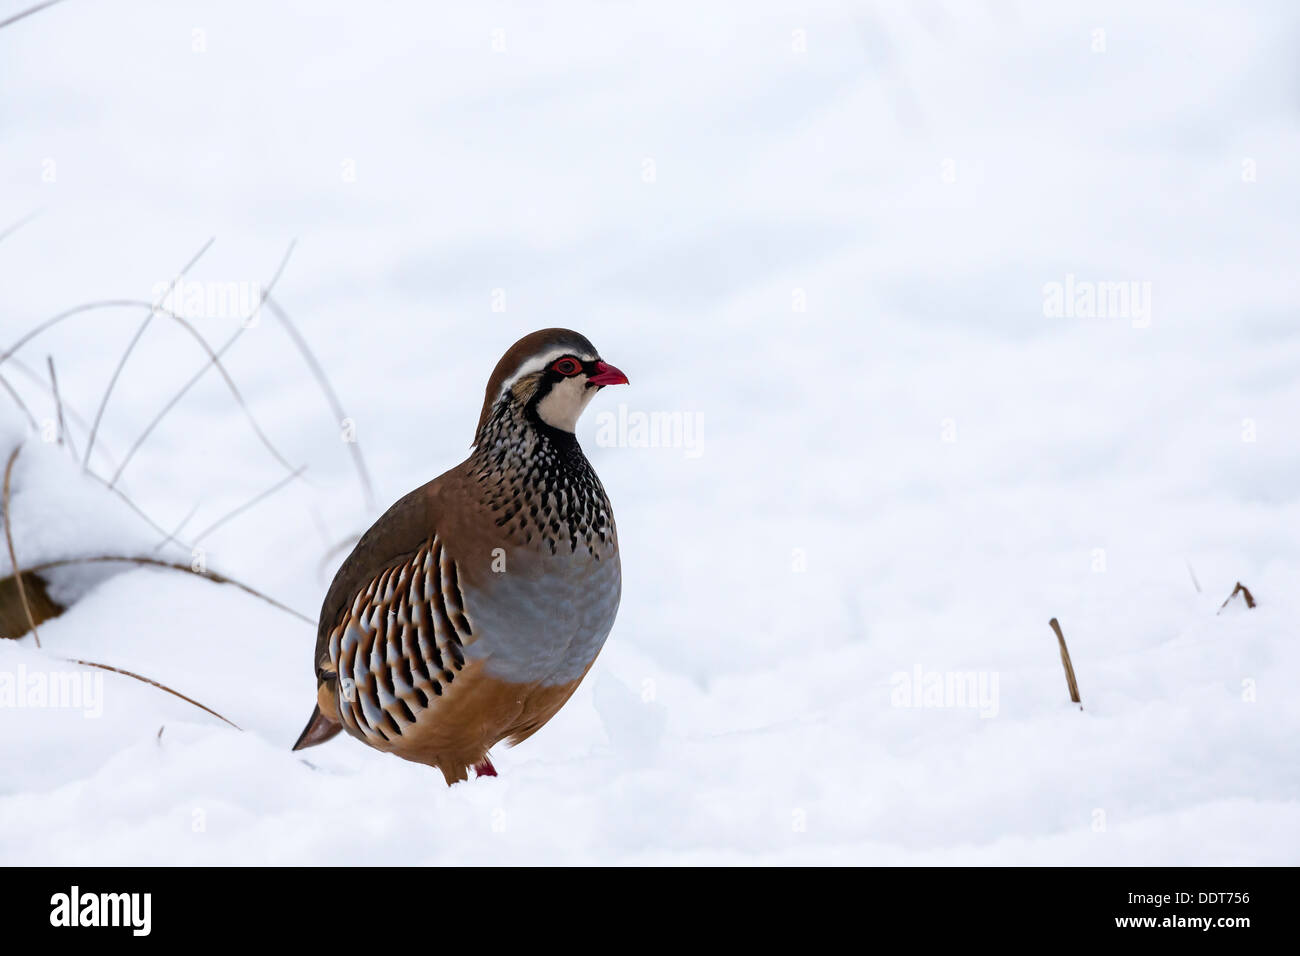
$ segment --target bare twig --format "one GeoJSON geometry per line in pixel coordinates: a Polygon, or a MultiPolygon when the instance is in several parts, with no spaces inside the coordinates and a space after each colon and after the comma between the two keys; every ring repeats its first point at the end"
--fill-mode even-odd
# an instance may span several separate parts
{"type": "Polygon", "coordinates": [[[312,506],[309,511],[325,549],[317,568],[317,577],[324,577],[329,569],[333,566],[333,560],[338,554],[347,552],[353,548],[360,539],[360,534],[352,534],[335,543],[318,509],[312,506]]]}
{"type": "Polygon", "coordinates": [[[1080,710],[1083,710],[1074,671],[1068,649],[1060,626],[1056,618],[1052,618],[1049,623],[1058,640],[1061,658],[1067,681],[1071,701],[1080,704],[1080,710]]]}
{"type": "Polygon", "coordinates": [[[192,545],[196,545],[210,534],[226,523],[281,489],[295,479],[308,467],[304,465],[272,486],[223,516],[206,528],[193,538],[192,545]]]}
{"type": "Polygon", "coordinates": [[[5,471],[3,487],[3,498],[2,502],[6,541],[13,574],[22,607],[29,623],[37,648],[41,645],[35,619],[28,598],[22,570],[19,565],[13,541],[11,516],[10,515],[10,482],[13,465],[22,448],[21,444],[15,447],[8,460],[5,471]]]}
{"type": "MultiPolygon", "coordinates": [[[[18,358],[11,356],[7,361],[30,382],[53,397],[53,391],[50,384],[45,377],[37,373],[18,358]]],[[[88,424],[85,418],[79,414],[75,406],[64,396],[60,395],[59,400],[69,421],[88,433],[88,424]]],[[[102,440],[98,444],[98,452],[113,466],[116,460],[112,453],[107,449],[106,442],[102,440]]]]}
{"type": "MultiPolygon", "coordinates": [[[[119,488],[110,486],[107,481],[91,470],[83,473],[103,486],[126,504],[130,509],[156,532],[162,535],[170,537],[166,529],[159,524],[145,512],[127,495],[119,488]]],[[[178,542],[182,547],[191,547],[183,542],[178,542]]]]}
{"type": "Polygon", "coordinates": [[[1202,593],[1202,589],[1189,560],[1185,562],[1185,563],[1195,589],[1198,594],[1202,593]]]}
{"type": "Polygon", "coordinates": [[[197,501],[187,514],[177,525],[170,534],[159,542],[154,548],[155,552],[159,551],[169,543],[177,540],[177,537],[183,529],[198,511],[202,503],[197,501]]]}
{"type": "Polygon", "coordinates": [[[207,570],[199,571],[187,565],[145,556],[117,555],[98,555],[94,556],[58,559],[42,563],[26,569],[31,572],[38,572],[66,566],[101,563],[126,563],[172,570],[195,575],[215,583],[231,585],[305,622],[314,626],[316,621],[242,582],[221,574],[207,570]]]}
{"type": "MultiPolygon", "coordinates": [[[[207,342],[191,323],[171,310],[159,307],[154,311],[175,321],[190,334],[209,357],[209,363],[200,370],[160,413],[133,447],[127,457],[117,467],[110,485],[115,485],[130,458],[161,419],[213,364],[217,367],[233,397],[244,413],[256,436],[288,472],[294,468],[275,447],[257,423],[238,388],[220,360],[220,356],[226,351],[243,330],[242,328],[215,353],[207,342]]],[[[38,335],[55,325],[78,314],[99,309],[131,307],[153,308],[153,304],[147,300],[131,299],[106,299],[83,304],[64,311],[40,323],[21,337],[4,353],[0,355],[0,365],[10,360],[15,352],[38,335]]]]}
{"type": "Polygon", "coordinates": [[[148,306],[148,302],[136,299],[104,299],[80,304],[65,310],[39,323],[23,335],[0,356],[0,364],[5,363],[19,349],[28,342],[48,329],[77,314],[104,308],[148,306]]]}
{"type": "Polygon", "coordinates": [[[110,397],[121,373],[127,361],[157,312],[180,280],[202,257],[216,240],[211,236],[195,255],[186,263],[169,284],[166,290],[151,307],[129,343],[114,371],[106,388],[96,412],[91,429],[84,459],[82,463],[83,470],[88,468],[98,429],[110,397]]]}
{"type": "MultiPolygon", "coordinates": [[[[150,685],[181,699],[216,717],[237,730],[243,730],[239,726],[207,706],[159,682],[136,673],[109,665],[75,658],[66,658],[73,663],[126,676],[150,685]]],[[[161,727],[157,737],[161,739],[162,729],[161,727]]]]}
{"type": "MultiPolygon", "coordinates": [[[[305,360],[321,388],[331,408],[337,428],[347,416],[322,367],[287,313],[274,298],[268,295],[266,301],[272,312],[281,322],[305,360]]],[[[374,511],[374,496],[372,483],[358,442],[354,440],[347,443],[361,484],[367,511],[374,511]]]]}
{"type": "Polygon", "coordinates": [[[317,570],[318,577],[323,577],[329,569],[335,557],[349,551],[360,541],[360,535],[354,534],[346,537],[329,548],[320,559],[317,570]]]}
{"type": "Polygon", "coordinates": [[[17,392],[3,375],[0,375],[0,387],[3,387],[10,395],[18,407],[26,416],[33,429],[39,432],[39,426],[32,414],[17,392]]]}
{"type": "Polygon", "coordinates": [[[1221,606],[1218,613],[1225,609],[1231,600],[1239,593],[1241,593],[1245,601],[1247,609],[1252,609],[1256,607],[1256,602],[1250,590],[1240,582],[1237,582],[1233,590],[1221,606]]]}
{"type": "Polygon", "coordinates": [[[0,21],[0,30],[27,17],[47,8],[62,2],[62,0],[44,0],[44,1],[32,7],[11,16],[4,20],[0,21]]]}
{"type": "Polygon", "coordinates": [[[0,242],[1,242],[35,219],[41,214],[41,210],[37,210],[20,219],[4,229],[0,231],[0,242]]]}
{"type": "Polygon", "coordinates": [[[58,381],[52,356],[47,355],[47,363],[50,379],[51,391],[55,402],[58,428],[58,439],[60,444],[66,443],[75,460],[77,456],[72,436],[68,430],[66,424],[63,405],[58,387],[58,381]]]}
{"type": "Polygon", "coordinates": [[[308,510],[311,518],[324,546],[328,547],[332,541],[323,519],[318,509],[313,505],[309,505],[308,510]]]}
{"type": "MultiPolygon", "coordinates": [[[[205,374],[214,365],[224,370],[218,360],[238,339],[248,327],[242,322],[240,327],[214,354],[209,350],[211,358],[173,397],[155,417],[132,446],[110,481],[110,485],[116,484],[126,466],[154,429],[166,415],[180,400],[205,374]]],[[[262,290],[257,308],[264,304],[271,291],[281,276],[292,253],[295,243],[291,242],[275,273],[266,287],[262,290]]],[[[289,472],[294,468],[274,447],[253,421],[249,412],[250,421],[259,437],[276,458],[289,472]]],[[[226,376],[229,385],[233,388],[233,382],[226,376]]]]}
{"type": "MultiPolygon", "coordinates": [[[[167,535],[167,531],[151,518],[141,509],[124,493],[118,488],[109,486],[107,482],[93,471],[89,471],[84,473],[101,484],[127,504],[132,511],[160,534],[167,535]]],[[[14,360],[15,367],[19,368],[26,375],[38,384],[48,388],[29,368],[14,360]]],[[[69,412],[75,416],[75,410],[67,406],[69,412]]],[[[25,407],[19,400],[19,407],[26,411],[25,407]]],[[[7,384],[1,375],[0,384],[7,384]]],[[[84,425],[84,419],[76,416],[79,421],[84,425]]],[[[32,425],[38,428],[33,418],[32,425]]]]}

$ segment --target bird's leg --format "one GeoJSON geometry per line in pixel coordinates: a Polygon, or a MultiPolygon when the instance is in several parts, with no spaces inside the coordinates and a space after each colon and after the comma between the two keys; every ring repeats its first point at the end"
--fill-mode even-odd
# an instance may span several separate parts
{"type": "Polygon", "coordinates": [[[491,761],[489,756],[485,756],[480,762],[473,767],[476,777],[494,777],[499,776],[491,761]]]}

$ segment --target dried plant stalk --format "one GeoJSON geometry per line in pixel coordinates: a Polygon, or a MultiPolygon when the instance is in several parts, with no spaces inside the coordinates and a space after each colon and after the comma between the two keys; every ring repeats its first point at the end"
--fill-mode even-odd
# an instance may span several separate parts
{"type": "Polygon", "coordinates": [[[0,242],[4,240],[40,215],[41,211],[37,210],[20,219],[9,226],[0,231],[0,242]]]}
{"type": "Polygon", "coordinates": [[[29,16],[64,1],[62,0],[44,0],[42,2],[0,21],[0,30],[29,16]]]}
{"type": "MultiPolygon", "coordinates": [[[[337,423],[341,424],[347,416],[323,368],[288,314],[268,292],[266,303],[277,318],[283,325],[293,341],[320,387],[337,423]]],[[[373,512],[375,506],[372,482],[358,442],[352,439],[347,444],[357,472],[367,510],[373,512]]]]}
{"type": "Polygon", "coordinates": [[[197,534],[193,539],[192,544],[196,546],[199,542],[228,522],[271,496],[297,478],[304,472],[307,466],[303,465],[287,476],[268,488],[224,515],[197,534]]]}
{"type": "MultiPolygon", "coordinates": [[[[254,432],[268,450],[288,472],[293,472],[293,467],[283,456],[257,424],[234,383],[220,362],[220,357],[226,353],[249,327],[243,324],[214,352],[200,335],[199,339],[210,358],[171,399],[159,412],[133,444],[109,481],[110,486],[115,486],[127,465],[157,426],[170,411],[206,373],[209,368],[216,367],[244,410],[254,432]]],[[[295,239],[289,245],[274,274],[261,292],[257,308],[262,307],[284,272],[296,244],[295,239]]],[[[179,321],[185,324],[183,319],[173,315],[179,321]]],[[[169,314],[165,310],[159,309],[162,314],[169,314]]],[[[245,321],[253,317],[250,312],[245,321]]]]}
{"type": "Polygon", "coordinates": [[[109,563],[127,563],[172,570],[194,575],[218,584],[227,584],[237,588],[313,626],[316,621],[242,582],[219,573],[207,570],[197,570],[187,565],[144,556],[120,555],[97,555],[61,559],[44,562],[26,569],[31,572],[39,572],[61,567],[82,564],[109,563]]]}
{"type": "Polygon", "coordinates": [[[1250,590],[1240,582],[1237,582],[1233,590],[1220,607],[1220,613],[1238,593],[1241,593],[1248,609],[1254,609],[1256,606],[1256,602],[1250,590]]]}
{"type": "MultiPolygon", "coordinates": [[[[117,465],[110,486],[117,481],[129,460],[160,421],[180,399],[209,369],[215,366],[258,439],[288,472],[294,469],[261,429],[238,388],[220,360],[221,355],[232,345],[243,331],[242,327],[219,349],[215,351],[189,321],[169,309],[157,307],[155,311],[180,325],[208,356],[209,360],[158,415],[132,447],[126,459],[117,465]]],[[[15,353],[27,343],[50,328],[76,315],[97,310],[133,307],[152,308],[154,304],[146,300],[125,298],[97,300],[67,309],[39,323],[21,336],[0,355],[0,365],[13,360],[15,353]]],[[[276,280],[287,261],[287,257],[271,281],[276,280]]],[[[262,294],[269,295],[269,287],[262,294]]]]}
{"type": "Polygon", "coordinates": [[[23,571],[19,565],[14,546],[10,516],[10,494],[11,476],[13,465],[23,446],[17,445],[9,457],[5,471],[3,484],[2,515],[5,527],[5,536],[13,574],[22,608],[38,648],[41,644],[34,613],[28,598],[23,571]]]}
{"type": "Polygon", "coordinates": [[[110,397],[129,358],[163,303],[181,279],[205,254],[215,241],[215,237],[211,237],[170,282],[166,290],[149,309],[121,357],[107,385],[96,412],[88,439],[85,458],[82,464],[83,469],[88,469],[97,434],[110,397]]]}
{"type": "Polygon", "coordinates": [[[176,540],[179,545],[178,537],[184,528],[198,511],[201,505],[197,501],[185,516],[176,526],[170,534],[159,542],[154,548],[154,552],[160,551],[168,544],[176,540]]]}
{"type": "MultiPolygon", "coordinates": [[[[15,356],[10,355],[5,361],[19,372],[32,384],[54,398],[54,391],[49,381],[29,367],[15,356]]],[[[56,400],[66,417],[68,424],[77,426],[84,432],[88,432],[88,424],[85,418],[79,414],[75,406],[60,392],[56,400]]],[[[106,459],[111,467],[115,467],[116,459],[105,446],[105,442],[102,438],[97,444],[97,450],[100,456],[106,459]]],[[[71,445],[71,429],[68,430],[69,444],[71,445]]]]}
{"type": "Polygon", "coordinates": [[[27,418],[30,425],[34,431],[39,431],[39,426],[35,418],[18,393],[4,376],[0,374],[0,387],[3,387],[9,394],[17,406],[24,414],[27,418]]]}
{"type": "Polygon", "coordinates": [[[1052,618],[1049,623],[1058,640],[1061,658],[1067,681],[1071,701],[1079,704],[1082,711],[1081,700],[1075,675],[1067,645],[1060,626],[1056,618],[1052,618]]]}
{"type": "MultiPolygon", "coordinates": [[[[70,662],[84,666],[98,669],[126,676],[150,685],[181,699],[216,717],[237,730],[243,731],[240,727],[219,713],[203,704],[159,682],[136,673],[109,665],[73,658],[67,658],[70,662]]],[[[161,737],[161,728],[158,736],[161,737]]]]}
{"type": "Polygon", "coordinates": [[[57,376],[52,355],[47,355],[47,366],[49,374],[51,391],[56,407],[58,434],[58,441],[60,445],[66,444],[75,459],[76,453],[72,436],[67,427],[64,414],[64,409],[58,386],[57,376]]]}

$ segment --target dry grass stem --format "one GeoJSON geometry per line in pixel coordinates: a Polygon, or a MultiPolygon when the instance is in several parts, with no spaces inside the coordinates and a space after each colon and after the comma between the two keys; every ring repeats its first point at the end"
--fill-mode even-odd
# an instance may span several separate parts
{"type": "MultiPolygon", "coordinates": [[[[219,350],[215,352],[192,324],[171,310],[159,307],[156,311],[176,322],[191,335],[209,357],[209,362],[159,414],[132,448],[129,456],[116,466],[111,485],[115,485],[130,458],[161,419],[213,364],[217,366],[229,390],[248,420],[255,434],[287,471],[292,471],[293,467],[270,441],[254,419],[238,388],[220,360],[220,355],[232,344],[238,333],[219,350]]],[[[18,349],[49,328],[76,315],[95,310],[132,307],[152,308],[153,304],[146,300],[134,299],[105,299],[83,304],[63,311],[38,324],[18,339],[0,357],[0,364],[10,361],[18,349]]]]}
{"type": "MultiPolygon", "coordinates": [[[[340,427],[347,416],[325,372],[285,310],[268,294],[266,302],[272,312],[283,325],[303,357],[322,390],[334,416],[336,427],[340,427]]],[[[347,443],[363,492],[364,502],[368,511],[374,512],[374,496],[372,482],[358,442],[354,439],[347,443]]]]}
{"type": "MultiPolygon", "coordinates": [[[[88,424],[84,416],[79,414],[75,406],[60,393],[56,398],[49,382],[45,377],[39,374],[16,357],[11,356],[8,361],[24,378],[59,402],[69,423],[88,433],[88,424]]],[[[97,444],[97,450],[100,456],[108,461],[109,467],[115,467],[116,460],[107,447],[105,441],[101,439],[97,444]]]]}
{"type": "Polygon", "coordinates": [[[115,368],[102,397],[91,426],[85,457],[82,463],[83,469],[88,469],[91,455],[106,406],[127,361],[160,308],[180,280],[202,257],[215,242],[215,237],[210,237],[195,255],[188,261],[171,281],[166,290],[149,309],[144,319],[137,329],[115,368]]]}
{"type": "Polygon", "coordinates": [[[192,539],[192,545],[195,546],[202,540],[228,522],[277,492],[302,474],[307,466],[303,465],[275,484],[226,514],[204,529],[192,539]]]}
{"type": "Polygon", "coordinates": [[[61,559],[44,562],[26,569],[33,572],[39,572],[61,567],[83,564],[110,563],[127,563],[172,570],[194,575],[219,584],[227,584],[237,588],[313,626],[316,621],[242,582],[219,573],[206,570],[200,571],[188,565],[145,556],[121,555],[97,555],[61,559]]]}
{"type": "Polygon", "coordinates": [[[1233,590],[1228,597],[1223,603],[1217,613],[1221,612],[1238,593],[1242,595],[1248,609],[1254,609],[1256,606],[1256,602],[1250,590],[1240,582],[1237,582],[1233,590]]]}
{"type": "Polygon", "coordinates": [[[177,540],[180,533],[198,511],[201,506],[201,502],[196,502],[194,505],[168,536],[161,540],[153,549],[155,552],[159,551],[168,544],[177,540]]]}
{"type": "MultiPolygon", "coordinates": [[[[169,538],[169,532],[146,513],[128,496],[119,488],[110,486],[107,481],[91,470],[83,473],[102,485],[109,491],[125,503],[131,510],[157,533],[169,538]]],[[[189,549],[190,545],[178,541],[179,546],[189,549]]]]}
{"type": "Polygon", "coordinates": [[[1079,704],[1082,711],[1081,700],[1075,675],[1067,645],[1060,626],[1056,618],[1052,618],[1049,623],[1058,640],[1061,658],[1065,673],[1071,701],[1079,704]]]}
{"type": "Polygon", "coordinates": [[[3,387],[9,394],[20,410],[24,413],[27,418],[29,423],[34,431],[39,431],[39,426],[35,418],[30,411],[17,392],[3,375],[0,373],[0,387],[3,387]]]}
{"type": "Polygon", "coordinates": [[[29,16],[62,2],[62,0],[43,0],[45,1],[0,21],[0,30],[29,16]]]}
{"type": "MultiPolygon", "coordinates": [[[[216,717],[235,729],[242,731],[240,727],[216,711],[160,682],[136,673],[109,665],[75,658],[67,658],[70,662],[80,665],[114,673],[129,677],[157,688],[187,702],[211,715],[216,717]]],[[[162,732],[161,727],[158,735],[160,739],[162,732]]]]}
{"type": "Polygon", "coordinates": [[[17,445],[9,457],[4,474],[2,507],[6,541],[13,574],[22,608],[29,624],[37,647],[41,646],[40,637],[28,597],[23,575],[23,571],[19,564],[14,546],[10,516],[10,493],[12,468],[23,446],[17,445]]]}
{"type": "Polygon", "coordinates": [[[38,209],[37,211],[33,212],[13,223],[11,225],[0,231],[0,243],[29,223],[39,217],[42,211],[38,209]]]}
{"type": "MultiPolygon", "coordinates": [[[[131,447],[109,482],[110,486],[114,486],[127,465],[152,432],[167,414],[213,366],[217,367],[236,396],[257,436],[286,471],[292,471],[293,467],[274,446],[257,425],[232,380],[220,362],[220,358],[241,337],[247,326],[241,322],[240,328],[214,353],[203,340],[204,349],[210,354],[209,362],[202,366],[159,412],[131,447]]],[[[283,273],[296,243],[291,242],[273,276],[261,293],[257,309],[263,305],[283,273]]]]}
{"type": "Polygon", "coordinates": [[[50,378],[51,393],[55,402],[59,444],[66,444],[74,458],[78,457],[73,445],[73,439],[67,428],[64,414],[64,410],[58,387],[57,376],[52,356],[47,355],[47,365],[50,378]]]}

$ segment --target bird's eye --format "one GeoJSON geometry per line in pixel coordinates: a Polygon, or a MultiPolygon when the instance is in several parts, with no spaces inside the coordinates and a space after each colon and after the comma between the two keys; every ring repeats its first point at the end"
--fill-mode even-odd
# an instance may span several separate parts
{"type": "Polygon", "coordinates": [[[571,376],[575,375],[581,370],[581,366],[579,362],[572,358],[561,358],[552,365],[553,370],[565,376],[571,376]]]}

